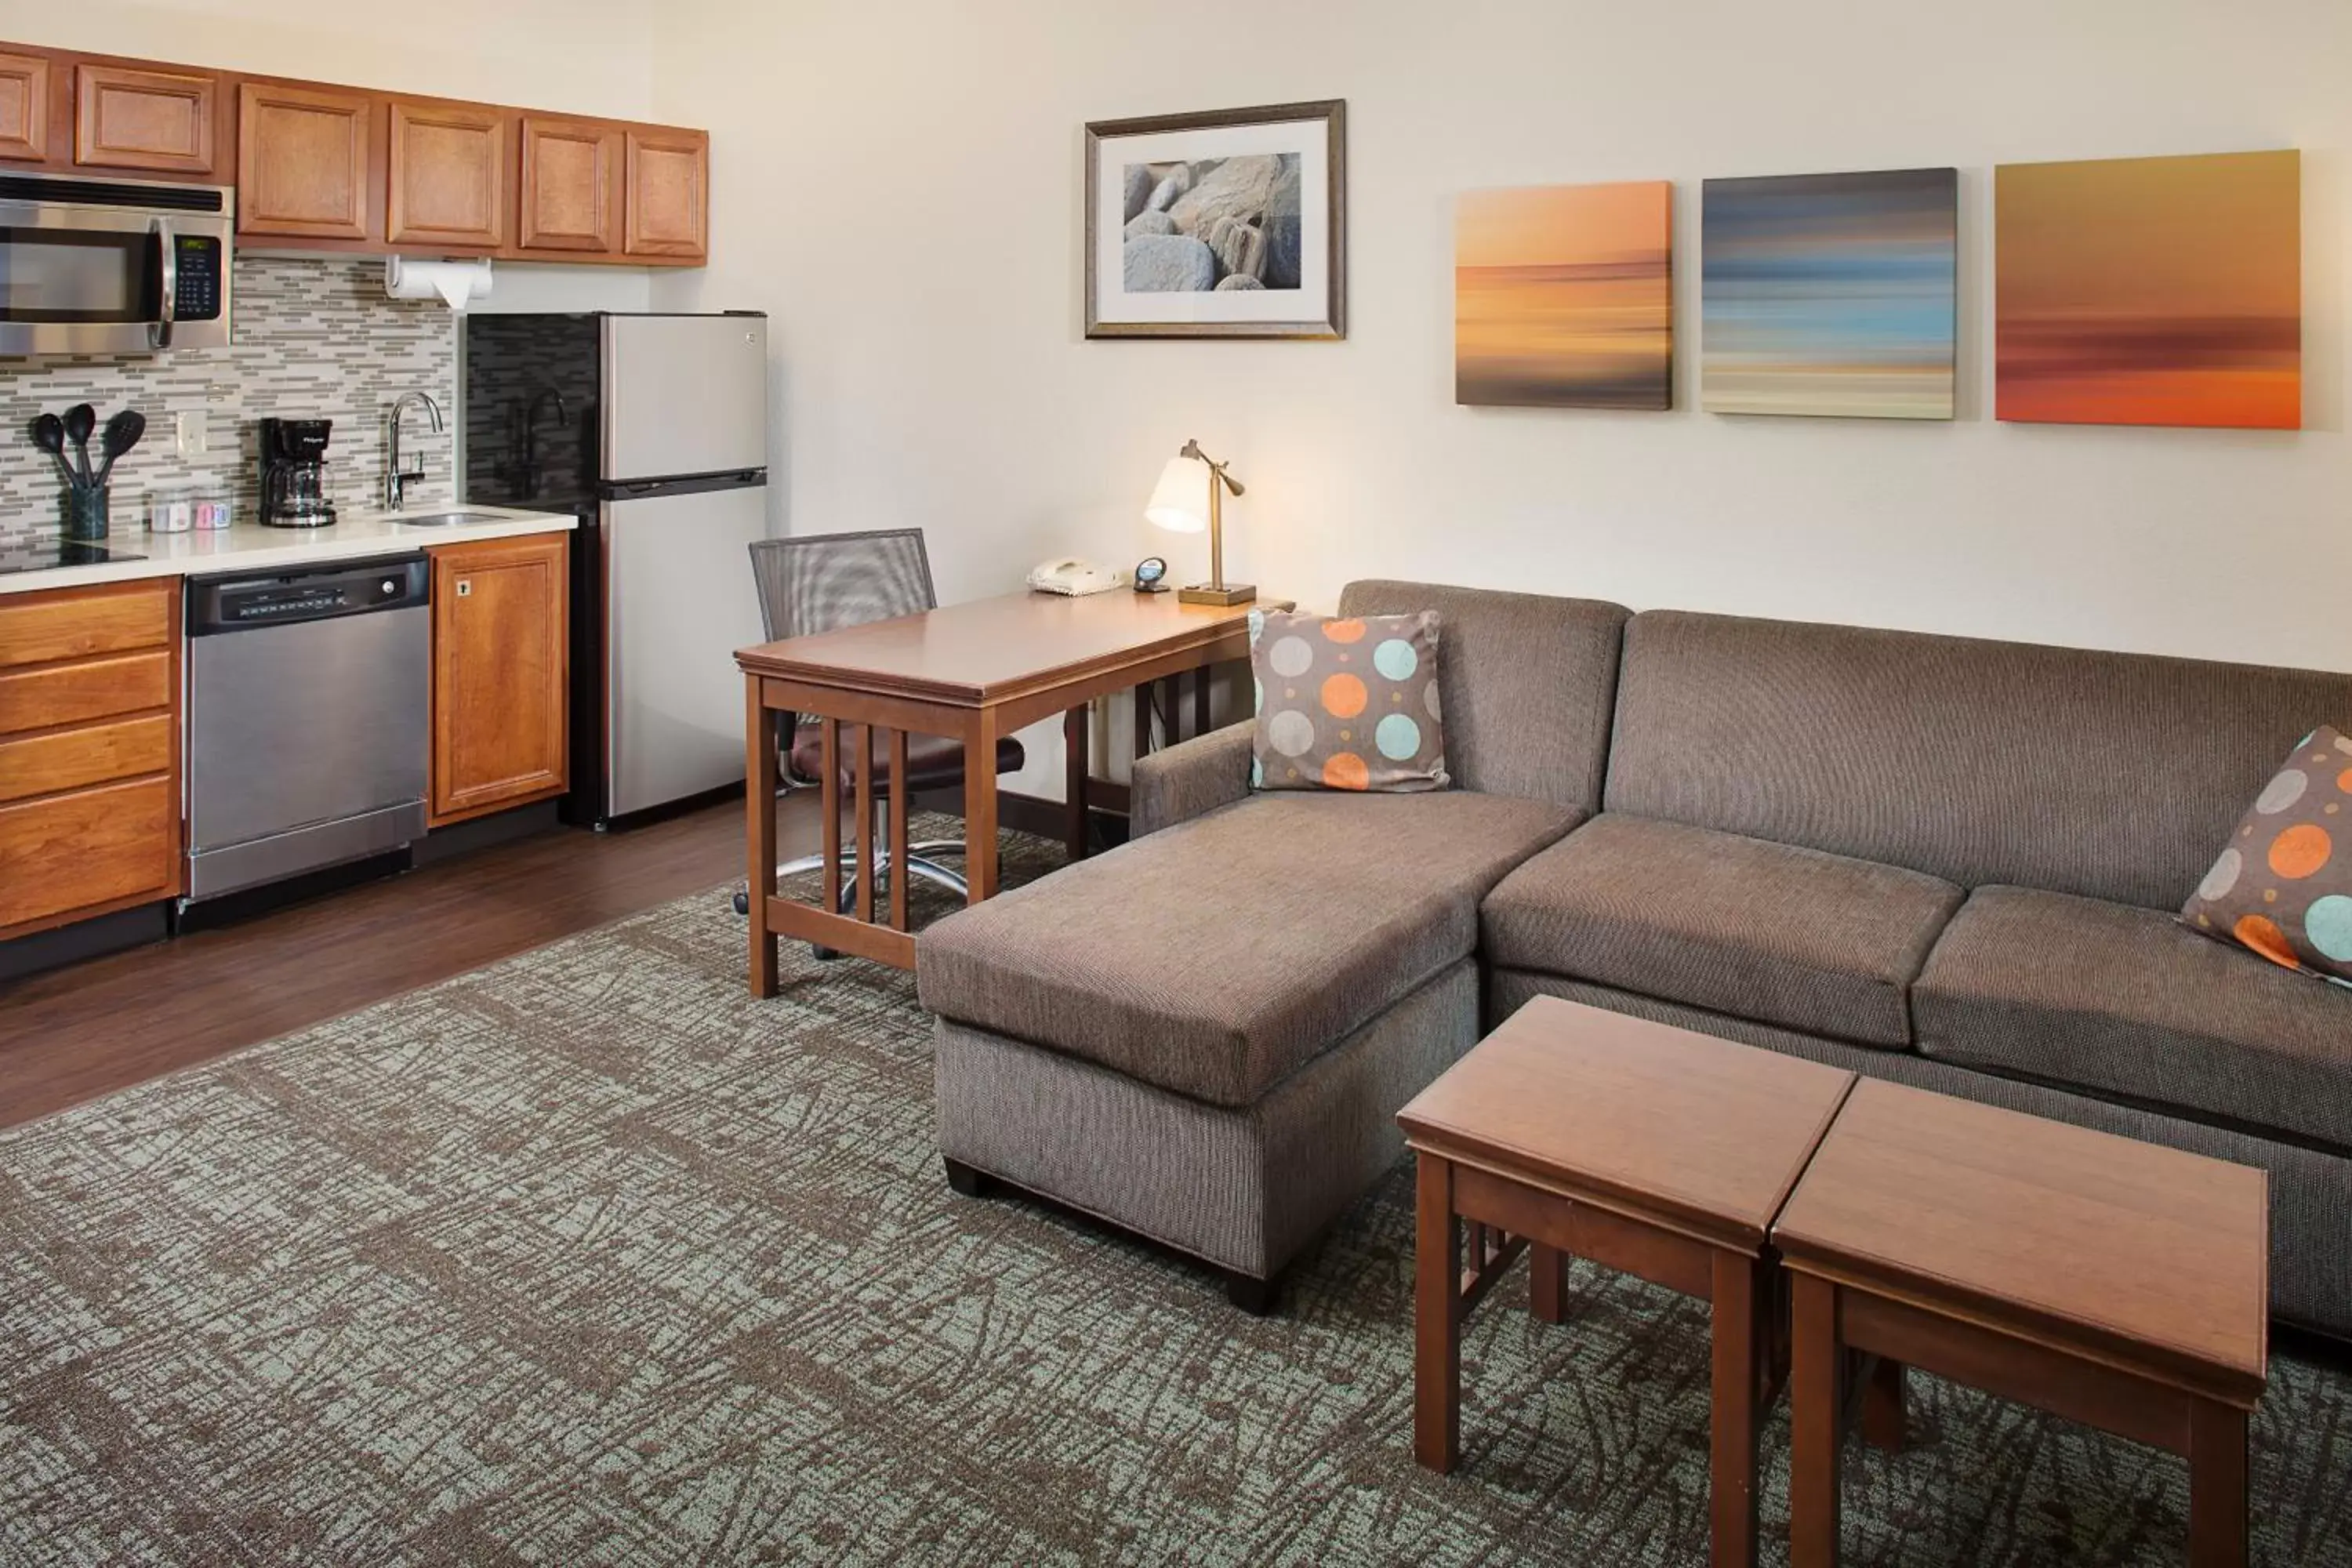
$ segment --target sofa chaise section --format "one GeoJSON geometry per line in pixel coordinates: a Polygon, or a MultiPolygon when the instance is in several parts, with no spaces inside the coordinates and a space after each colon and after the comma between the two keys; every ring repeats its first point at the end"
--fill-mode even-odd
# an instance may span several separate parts
{"type": "Polygon", "coordinates": [[[937,922],[917,942],[919,994],[938,1017],[936,1069],[941,1153],[961,1187],[996,1177],[1192,1253],[1221,1269],[1237,1303],[1262,1310],[1278,1271],[1403,1153],[1394,1112],[1475,1043],[1479,1032],[1478,907],[1505,875],[1570,831],[1597,807],[1624,612],[1614,605],[1376,582],[1347,589],[1343,615],[1438,609],[1440,690],[1452,790],[1401,795],[1249,791],[1250,725],[1194,739],[1137,764],[1130,843],[937,922]]]}

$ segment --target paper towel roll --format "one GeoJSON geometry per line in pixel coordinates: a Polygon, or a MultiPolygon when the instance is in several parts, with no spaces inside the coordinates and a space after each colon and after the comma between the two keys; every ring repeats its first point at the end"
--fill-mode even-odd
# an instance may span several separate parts
{"type": "Polygon", "coordinates": [[[471,300],[488,297],[494,289],[490,260],[432,261],[410,260],[395,256],[386,259],[385,286],[388,296],[396,300],[442,300],[452,310],[463,313],[471,300]]]}

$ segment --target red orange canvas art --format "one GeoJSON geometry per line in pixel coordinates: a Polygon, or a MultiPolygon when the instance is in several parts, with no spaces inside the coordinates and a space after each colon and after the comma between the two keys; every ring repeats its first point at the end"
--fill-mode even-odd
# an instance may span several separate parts
{"type": "Polygon", "coordinates": [[[2300,158],[2294,151],[2004,165],[1996,170],[1996,416],[2002,420],[2283,428],[2301,427],[2300,158]]]}

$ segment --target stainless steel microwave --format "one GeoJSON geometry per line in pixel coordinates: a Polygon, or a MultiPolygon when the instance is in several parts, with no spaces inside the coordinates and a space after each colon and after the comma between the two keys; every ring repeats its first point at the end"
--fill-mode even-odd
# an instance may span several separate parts
{"type": "Polygon", "coordinates": [[[230,341],[234,191],[222,187],[55,175],[0,174],[0,354],[127,353],[185,347],[225,347],[230,341]]]}

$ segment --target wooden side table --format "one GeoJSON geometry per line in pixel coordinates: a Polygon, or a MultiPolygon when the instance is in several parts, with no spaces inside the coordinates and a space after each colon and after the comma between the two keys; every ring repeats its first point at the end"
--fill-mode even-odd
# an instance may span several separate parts
{"type": "Polygon", "coordinates": [[[2190,1468],[2189,1562],[2199,1568],[2237,1568],[2247,1561],[2247,1419],[2266,1387],[2268,1216],[2266,1172],[1874,1079],[1854,1088],[1773,1229],[1793,1287],[1791,1563],[1801,1568],[1834,1563],[1839,1547],[1840,1415],[1851,1352],[1874,1353],[2186,1456],[2190,1468]]]}
{"type": "Polygon", "coordinates": [[[1711,1560],[1721,1568],[1754,1562],[1757,1538],[1756,1453],[1761,1415],[1775,1392],[1770,1369],[1778,1284],[1767,1231],[1855,1079],[1851,1072],[1546,996],[1530,1002],[1399,1113],[1418,1163],[1415,1456],[1424,1467],[1448,1473],[1459,1463],[1460,1330],[1471,1309],[1531,1243],[1538,1250],[1537,1310],[1558,1320],[1560,1253],[1574,1253],[1710,1302],[1712,1309],[1711,1560]]]}

